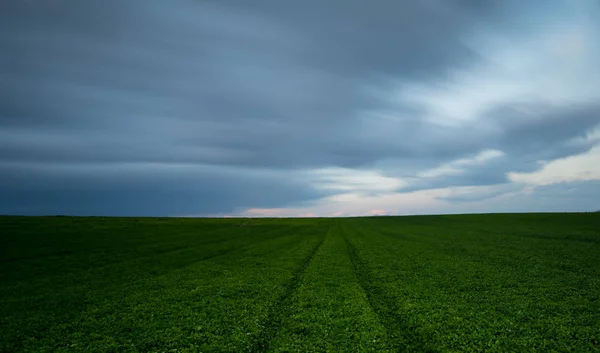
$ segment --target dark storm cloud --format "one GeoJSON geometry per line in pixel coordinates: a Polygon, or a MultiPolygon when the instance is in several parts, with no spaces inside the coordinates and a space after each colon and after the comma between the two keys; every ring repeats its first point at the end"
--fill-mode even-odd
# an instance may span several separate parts
{"type": "Polygon", "coordinates": [[[345,76],[352,76],[374,74],[399,75],[412,77],[443,74],[447,66],[460,66],[465,64],[465,60],[475,59],[474,55],[459,39],[457,35],[471,24],[471,10],[484,11],[491,3],[487,1],[482,1],[479,9],[475,9],[468,3],[458,1],[402,2],[386,0],[368,4],[362,1],[345,1],[341,0],[319,1],[315,0],[293,3],[270,0],[262,0],[257,2],[231,1],[230,3],[250,12],[259,13],[286,24],[296,31],[303,33],[303,37],[310,41],[306,44],[309,50],[303,59],[306,64],[318,67],[327,67],[331,72],[345,76]]]}
{"type": "Polygon", "coordinates": [[[176,215],[215,215],[229,213],[237,208],[268,207],[320,197],[327,194],[315,192],[296,178],[288,178],[282,182],[282,175],[275,172],[242,170],[238,169],[174,164],[169,165],[140,163],[134,164],[105,163],[97,164],[78,163],[67,167],[50,165],[5,163],[0,165],[0,177],[4,182],[0,187],[0,194],[4,195],[0,203],[0,213],[39,214],[108,215],[144,216],[176,215]]]}
{"type": "Polygon", "coordinates": [[[600,103],[585,105],[574,105],[566,107],[549,107],[536,104],[527,105],[517,104],[497,108],[486,117],[497,125],[502,132],[495,143],[509,153],[513,154],[513,161],[520,158],[530,161],[555,159],[583,152],[593,146],[589,144],[577,145],[569,144],[570,140],[579,137],[583,137],[585,133],[600,123],[600,103]]]}
{"type": "MultiPolygon", "coordinates": [[[[126,140],[125,144],[138,144],[132,134],[140,129],[142,140],[150,135],[145,127],[164,123],[155,134],[169,145],[249,151],[256,159],[245,155],[232,162],[252,164],[300,165],[357,164],[377,158],[386,146],[369,147],[366,140],[353,151],[347,148],[348,141],[360,139],[362,126],[357,123],[357,112],[379,106],[378,98],[369,95],[365,89],[381,75],[437,74],[468,59],[456,37],[467,21],[461,20],[461,7],[385,4],[371,6],[337,2],[283,6],[279,3],[255,3],[250,9],[221,2],[209,5],[187,1],[166,4],[158,1],[120,3],[113,1],[89,7],[69,0],[40,5],[27,2],[9,2],[3,39],[12,44],[3,75],[7,92],[3,100],[3,122],[9,128],[18,129],[66,129],[72,134],[106,133],[105,139],[126,140]],[[176,130],[173,137],[165,140],[164,131],[176,130]],[[437,20],[423,27],[422,21],[437,20]]],[[[120,147],[113,153],[116,160],[128,157],[120,147]]],[[[131,153],[134,160],[145,157],[131,153]]],[[[110,147],[101,153],[110,156],[110,147]]],[[[65,157],[58,152],[58,160],[65,157]]]]}
{"type": "Polygon", "coordinates": [[[395,88],[398,82],[438,82],[454,71],[486,61],[463,40],[480,23],[506,24],[520,2],[472,1],[295,1],[142,1],[8,0],[0,3],[0,177],[1,213],[54,213],[135,215],[222,213],[245,207],[278,207],[313,200],[330,192],[311,188],[310,180],[298,179],[296,170],[327,167],[368,168],[388,161],[382,173],[397,176],[414,176],[422,168],[431,168],[492,148],[505,152],[508,157],[489,165],[472,167],[463,173],[416,181],[412,189],[458,185],[485,185],[505,182],[506,171],[532,170],[532,161],[569,154],[584,149],[564,144],[571,138],[582,134],[596,122],[597,106],[542,112],[549,119],[530,120],[510,105],[492,110],[485,119],[466,128],[439,126],[427,120],[424,108],[395,100],[381,93],[395,88]]]}

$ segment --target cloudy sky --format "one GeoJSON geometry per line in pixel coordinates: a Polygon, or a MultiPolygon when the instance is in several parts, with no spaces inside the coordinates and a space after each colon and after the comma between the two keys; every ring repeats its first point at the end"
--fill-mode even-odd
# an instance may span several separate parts
{"type": "Polygon", "coordinates": [[[160,216],[330,216],[480,212],[585,211],[600,210],[600,1],[594,0],[480,0],[302,0],[2,0],[0,6],[0,214],[37,214],[160,216]]]}

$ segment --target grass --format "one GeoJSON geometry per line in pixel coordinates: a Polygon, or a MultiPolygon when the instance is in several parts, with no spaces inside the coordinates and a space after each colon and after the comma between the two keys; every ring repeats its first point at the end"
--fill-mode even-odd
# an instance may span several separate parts
{"type": "Polygon", "coordinates": [[[498,352],[523,351],[600,352],[600,213],[581,214],[522,214],[384,217],[337,219],[212,219],[24,217],[0,217],[0,328],[0,351],[194,352],[421,351],[438,352],[483,351],[498,352]]]}

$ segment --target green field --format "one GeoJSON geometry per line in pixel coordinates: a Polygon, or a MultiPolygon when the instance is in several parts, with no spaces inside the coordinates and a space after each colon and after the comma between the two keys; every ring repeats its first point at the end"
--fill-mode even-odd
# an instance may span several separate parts
{"type": "Polygon", "coordinates": [[[519,214],[350,218],[342,219],[236,219],[0,217],[0,289],[1,351],[194,352],[317,352],[474,351],[507,352],[514,351],[575,352],[600,351],[600,213],[582,214],[519,214]]]}

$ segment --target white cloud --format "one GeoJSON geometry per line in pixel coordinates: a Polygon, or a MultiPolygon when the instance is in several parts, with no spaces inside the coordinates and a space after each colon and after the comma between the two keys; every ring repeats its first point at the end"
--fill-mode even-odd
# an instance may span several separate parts
{"type": "Polygon", "coordinates": [[[312,186],[316,189],[338,192],[340,193],[331,197],[336,199],[364,194],[369,194],[394,193],[401,189],[409,186],[414,182],[421,178],[432,178],[462,174],[469,168],[486,164],[490,161],[505,155],[502,151],[490,149],[486,149],[471,157],[459,159],[439,165],[438,167],[417,173],[417,177],[407,178],[402,178],[392,177],[384,175],[382,171],[376,170],[364,170],[334,167],[318,169],[305,172],[307,176],[312,182],[312,186]]]}
{"type": "Polygon", "coordinates": [[[535,172],[527,173],[519,173],[511,172],[506,175],[511,181],[535,186],[548,185],[564,182],[600,180],[600,146],[597,146],[584,153],[555,160],[543,163],[541,168],[535,172]]]}
{"type": "Polygon", "coordinates": [[[551,28],[538,29],[537,33],[527,37],[512,38],[499,36],[490,32],[469,44],[471,48],[482,56],[481,64],[451,73],[444,79],[436,82],[422,83],[400,83],[393,95],[397,101],[421,106],[425,109],[427,118],[434,123],[447,126],[466,125],[476,120],[481,119],[482,115],[496,107],[527,102],[536,103],[540,105],[563,106],[596,102],[600,99],[600,68],[597,63],[597,59],[600,54],[600,46],[597,38],[596,25],[582,20],[574,24],[557,24],[551,28]]]}
{"type": "Polygon", "coordinates": [[[382,194],[366,194],[350,192],[325,197],[308,206],[300,207],[265,209],[250,209],[240,212],[239,216],[262,217],[296,217],[309,214],[323,216],[344,217],[348,216],[393,215],[450,213],[462,213],[476,210],[480,212],[493,212],[493,202],[504,202],[519,194],[520,190],[511,185],[506,185],[453,187],[404,192],[394,192],[382,194]],[[463,202],[458,203],[453,200],[460,198],[463,202]]]}
{"type": "Polygon", "coordinates": [[[470,167],[482,165],[494,159],[504,156],[503,152],[498,150],[488,149],[482,151],[473,157],[460,159],[443,164],[435,168],[418,173],[418,177],[425,178],[434,178],[444,176],[459,175],[463,173],[470,167]]]}
{"type": "Polygon", "coordinates": [[[567,142],[568,145],[575,146],[586,146],[600,144],[600,125],[597,126],[589,130],[582,136],[574,138],[567,142]]]}
{"type": "Polygon", "coordinates": [[[317,189],[330,190],[345,192],[365,193],[393,191],[406,186],[406,182],[400,179],[386,176],[379,171],[373,170],[362,170],[334,167],[314,170],[309,172],[309,177],[314,178],[313,187],[317,189]]]}

